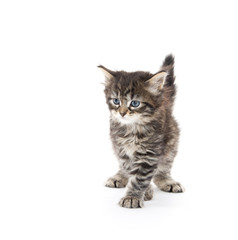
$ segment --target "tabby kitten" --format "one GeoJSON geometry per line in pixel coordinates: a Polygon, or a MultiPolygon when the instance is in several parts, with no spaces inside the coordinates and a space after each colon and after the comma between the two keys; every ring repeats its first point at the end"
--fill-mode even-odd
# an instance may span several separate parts
{"type": "Polygon", "coordinates": [[[155,74],[140,71],[134,72],[116,71],[112,71],[100,65],[99,67],[103,72],[106,78],[105,83],[105,94],[107,103],[111,114],[110,123],[110,133],[113,147],[119,161],[119,171],[112,177],[107,180],[106,187],[121,188],[127,186],[127,191],[125,196],[119,202],[120,206],[128,208],[139,208],[143,206],[144,200],[151,200],[153,196],[153,190],[151,186],[151,180],[162,190],[168,192],[183,192],[184,188],[181,184],[172,179],[170,172],[175,155],[176,157],[179,135],[179,128],[172,114],[174,100],[176,92],[174,72],[174,59],[172,55],[168,55],[165,59],[160,71],[155,74]]]}

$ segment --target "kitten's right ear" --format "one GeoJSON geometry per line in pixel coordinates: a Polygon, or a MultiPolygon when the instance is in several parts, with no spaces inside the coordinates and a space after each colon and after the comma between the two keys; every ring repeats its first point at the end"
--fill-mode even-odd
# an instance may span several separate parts
{"type": "Polygon", "coordinates": [[[104,74],[104,75],[106,79],[105,85],[106,84],[107,85],[111,80],[112,79],[115,77],[115,72],[108,69],[101,65],[99,65],[98,68],[100,68],[104,74]]]}

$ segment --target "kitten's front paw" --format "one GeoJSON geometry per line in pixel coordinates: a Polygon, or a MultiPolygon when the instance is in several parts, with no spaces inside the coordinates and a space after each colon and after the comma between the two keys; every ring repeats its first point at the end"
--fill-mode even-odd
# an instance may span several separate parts
{"type": "Polygon", "coordinates": [[[117,188],[122,188],[126,186],[127,184],[127,179],[121,178],[116,177],[118,178],[116,178],[112,177],[108,179],[105,184],[106,187],[117,188]]]}
{"type": "Polygon", "coordinates": [[[130,208],[142,208],[143,206],[143,201],[134,197],[126,196],[128,197],[124,197],[120,200],[119,204],[121,207],[130,208]]]}
{"type": "Polygon", "coordinates": [[[163,186],[161,188],[162,191],[177,193],[180,193],[185,191],[184,187],[179,183],[177,182],[173,182],[175,183],[166,184],[163,186]]]}

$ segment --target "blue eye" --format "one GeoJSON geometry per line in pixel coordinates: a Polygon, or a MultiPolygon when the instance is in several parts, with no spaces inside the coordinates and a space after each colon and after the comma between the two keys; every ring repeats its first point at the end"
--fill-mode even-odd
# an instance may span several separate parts
{"type": "Polygon", "coordinates": [[[113,102],[115,105],[119,105],[120,104],[120,100],[118,98],[114,98],[113,101],[113,102]]]}
{"type": "Polygon", "coordinates": [[[140,101],[132,100],[134,101],[131,101],[130,105],[133,107],[138,107],[140,105],[140,101]]]}

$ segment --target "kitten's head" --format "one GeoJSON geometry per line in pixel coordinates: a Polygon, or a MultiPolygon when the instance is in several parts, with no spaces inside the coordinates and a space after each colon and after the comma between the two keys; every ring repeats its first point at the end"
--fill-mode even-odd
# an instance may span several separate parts
{"type": "Polygon", "coordinates": [[[155,74],[140,71],[134,72],[116,71],[112,71],[100,65],[99,67],[103,72],[106,78],[105,83],[105,92],[106,100],[110,110],[112,119],[122,124],[144,124],[150,121],[153,117],[159,107],[163,104],[164,100],[164,94],[173,84],[171,84],[171,73],[173,73],[173,58],[170,54],[165,60],[163,65],[160,71],[155,74]],[[168,63],[165,63],[168,57],[170,57],[171,62],[168,62],[172,67],[168,68],[168,63]]]}

